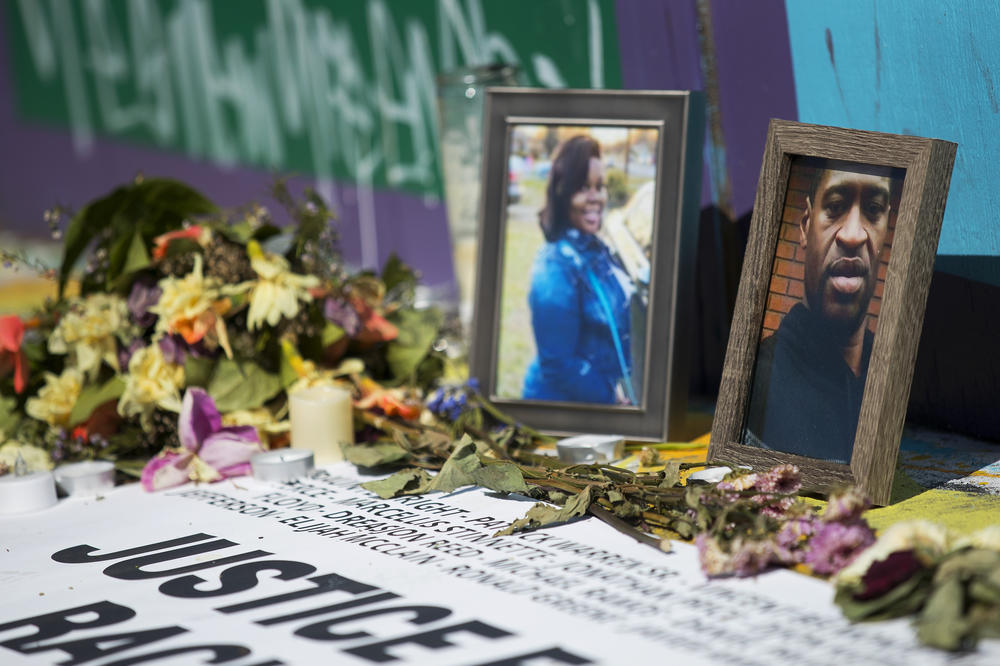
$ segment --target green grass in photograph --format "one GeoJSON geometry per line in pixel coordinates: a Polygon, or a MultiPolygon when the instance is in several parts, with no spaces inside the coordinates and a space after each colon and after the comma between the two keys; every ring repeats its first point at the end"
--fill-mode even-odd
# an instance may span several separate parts
{"type": "Polygon", "coordinates": [[[544,181],[539,179],[525,179],[522,184],[522,200],[517,204],[508,206],[504,245],[503,271],[501,278],[501,304],[498,343],[498,363],[496,396],[507,398],[521,398],[524,378],[528,366],[535,356],[536,352],[528,303],[532,268],[536,254],[545,242],[538,223],[538,214],[544,199],[544,181]]]}

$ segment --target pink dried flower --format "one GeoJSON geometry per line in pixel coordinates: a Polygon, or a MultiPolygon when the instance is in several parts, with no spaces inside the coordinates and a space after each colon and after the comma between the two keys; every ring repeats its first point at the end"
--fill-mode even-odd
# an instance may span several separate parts
{"type": "Polygon", "coordinates": [[[757,485],[758,489],[764,492],[784,494],[793,494],[798,492],[801,488],[801,478],[799,469],[795,465],[787,464],[782,464],[773,468],[765,474],[760,475],[760,479],[757,485]]]}
{"type": "Polygon", "coordinates": [[[775,555],[783,564],[797,564],[804,561],[810,539],[816,531],[817,521],[813,515],[789,519],[779,531],[775,537],[774,546],[775,555]]]}
{"type": "Polygon", "coordinates": [[[768,496],[772,501],[761,509],[761,513],[772,518],[779,519],[783,518],[788,510],[795,504],[797,498],[790,496],[781,496],[776,498],[775,496],[768,496]]]}
{"type": "Polygon", "coordinates": [[[817,574],[833,574],[848,565],[864,550],[875,542],[875,535],[867,523],[861,521],[852,523],[828,522],[822,524],[810,541],[809,548],[804,560],[817,574]]]}
{"type": "Polygon", "coordinates": [[[774,552],[772,544],[768,541],[735,538],[731,545],[731,553],[727,553],[718,540],[706,533],[702,533],[694,540],[698,551],[700,564],[703,572],[710,577],[733,575],[740,577],[756,575],[768,567],[772,561],[774,552]]]}
{"type": "Polygon", "coordinates": [[[731,565],[732,573],[739,577],[745,577],[755,575],[767,568],[772,561],[774,552],[770,541],[764,540],[749,540],[735,539],[732,546],[731,565]]]}
{"type": "Polygon", "coordinates": [[[852,522],[858,520],[864,511],[871,507],[871,500],[857,487],[852,486],[835,492],[830,496],[826,507],[823,513],[823,520],[830,522],[836,521],[843,522],[852,522]]]}
{"type": "Polygon", "coordinates": [[[700,566],[706,576],[712,577],[725,575],[731,573],[731,561],[729,555],[723,551],[718,541],[706,533],[700,533],[694,541],[698,551],[700,566]]]}

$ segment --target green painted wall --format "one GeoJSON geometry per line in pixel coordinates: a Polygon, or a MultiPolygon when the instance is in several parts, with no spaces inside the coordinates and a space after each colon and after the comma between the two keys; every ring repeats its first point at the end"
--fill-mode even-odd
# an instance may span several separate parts
{"type": "Polygon", "coordinates": [[[6,20],[18,115],[22,120],[71,129],[77,153],[85,153],[98,136],[181,153],[214,163],[255,166],[425,194],[440,194],[434,75],[461,66],[502,61],[521,63],[527,84],[554,87],[622,87],[614,1],[461,0],[247,0],[216,2],[205,0],[54,1],[8,0],[6,20]]]}

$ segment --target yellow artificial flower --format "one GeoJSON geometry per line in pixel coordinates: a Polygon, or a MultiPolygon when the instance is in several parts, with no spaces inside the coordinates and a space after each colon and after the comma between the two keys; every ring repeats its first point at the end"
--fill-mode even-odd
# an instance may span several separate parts
{"type": "Polygon", "coordinates": [[[128,308],[125,300],[113,294],[96,293],[75,304],[60,320],[48,340],[48,351],[58,354],[70,354],[73,362],[88,379],[96,379],[102,360],[118,371],[116,335],[128,326],[128,308]]]}
{"type": "Polygon", "coordinates": [[[51,373],[44,373],[45,384],[39,391],[37,397],[28,399],[25,406],[26,413],[33,418],[47,423],[54,427],[60,427],[65,428],[69,426],[70,415],[83,386],[83,374],[78,368],[68,367],[59,377],[51,373]]]}
{"type": "Polygon", "coordinates": [[[54,467],[51,458],[45,450],[39,447],[18,442],[10,441],[0,447],[0,463],[5,463],[10,469],[12,474],[15,467],[18,453],[24,461],[28,472],[50,470],[54,467]]]}
{"type": "Polygon", "coordinates": [[[125,389],[118,403],[118,414],[129,417],[139,415],[145,422],[156,406],[168,411],[180,412],[181,404],[180,390],[184,383],[184,366],[168,362],[157,343],[153,341],[151,345],[135,352],[130,359],[125,389]]]}
{"type": "Polygon", "coordinates": [[[158,315],[157,330],[164,333],[180,334],[188,344],[194,344],[204,339],[210,348],[221,346],[230,359],[232,354],[223,316],[231,307],[229,299],[224,297],[217,279],[203,276],[203,260],[201,254],[195,254],[193,271],[181,278],[169,276],[160,280],[159,286],[162,292],[157,304],[148,310],[158,315]]]}
{"type": "MultiPolygon", "coordinates": [[[[253,409],[237,410],[223,414],[221,418],[223,427],[240,426],[251,426],[256,428],[259,438],[266,448],[270,448],[272,440],[290,431],[290,422],[287,418],[283,420],[278,419],[266,406],[253,409]]],[[[287,414],[287,407],[284,412],[287,414]]]]}
{"type": "Polygon", "coordinates": [[[288,261],[279,255],[264,252],[257,241],[249,241],[247,248],[252,267],[258,276],[251,289],[248,317],[248,329],[252,331],[262,327],[265,322],[272,326],[278,325],[282,317],[291,319],[297,315],[300,307],[299,302],[312,302],[312,296],[308,290],[319,286],[320,282],[316,276],[291,273],[288,261]]]}
{"type": "Polygon", "coordinates": [[[292,343],[287,339],[281,339],[282,352],[286,360],[298,377],[286,390],[289,395],[302,389],[320,386],[332,386],[350,389],[350,385],[341,378],[354,374],[360,374],[364,372],[364,363],[359,359],[347,358],[335,369],[319,369],[314,362],[302,357],[292,343]]]}

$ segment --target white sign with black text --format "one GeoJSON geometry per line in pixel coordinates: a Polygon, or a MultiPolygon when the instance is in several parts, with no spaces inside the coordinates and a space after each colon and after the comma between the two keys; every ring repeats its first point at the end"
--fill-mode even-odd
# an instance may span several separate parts
{"type": "MultiPolygon", "coordinates": [[[[64,500],[51,510],[0,518],[0,663],[101,665],[221,663],[243,666],[328,663],[413,665],[624,664],[680,658],[687,664],[862,663],[934,664],[948,662],[948,655],[919,647],[905,622],[852,626],[839,615],[829,584],[783,570],[752,579],[707,581],[699,570],[695,548],[681,543],[669,554],[639,544],[594,519],[512,536],[491,536],[532,506],[527,498],[501,498],[478,489],[384,500],[361,488],[353,466],[338,463],[300,481],[274,485],[244,478],[147,494],[137,485],[118,488],[100,500],[64,500]]],[[[998,641],[987,641],[971,660],[1000,664],[998,641]]]]}

